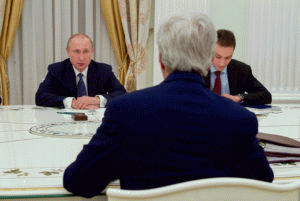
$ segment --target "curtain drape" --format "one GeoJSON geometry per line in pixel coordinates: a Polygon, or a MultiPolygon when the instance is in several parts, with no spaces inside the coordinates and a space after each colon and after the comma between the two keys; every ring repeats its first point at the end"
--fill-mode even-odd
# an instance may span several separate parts
{"type": "MultiPolygon", "coordinates": [[[[3,22],[5,10],[6,2],[6,0],[0,0],[0,32],[1,34],[3,22]]],[[[0,75],[0,94],[1,98],[3,97],[2,90],[2,80],[0,75]]],[[[0,102],[3,103],[3,102],[4,101],[0,102]]],[[[2,58],[1,61],[2,63],[2,58]]],[[[5,65],[4,63],[3,65],[5,65]]]]}
{"type": "Polygon", "coordinates": [[[290,0],[286,1],[278,0],[267,1],[253,0],[249,0],[249,12],[248,35],[248,52],[247,59],[257,77],[271,92],[274,98],[276,99],[275,95],[284,94],[285,98],[289,96],[299,96],[300,88],[300,73],[299,69],[300,57],[300,14],[299,16],[300,2],[297,0],[290,0]]]}
{"type": "Polygon", "coordinates": [[[24,0],[7,0],[6,3],[4,16],[1,33],[0,42],[0,57],[1,61],[0,64],[0,68],[2,96],[3,104],[6,105],[8,104],[9,96],[9,82],[6,69],[6,63],[10,53],[13,46],[14,39],[19,23],[22,11],[23,1],[24,0]]]}
{"type": "Polygon", "coordinates": [[[151,0],[119,0],[119,6],[122,23],[123,29],[124,31],[127,50],[130,60],[125,82],[125,87],[128,92],[135,91],[137,86],[136,80],[138,75],[145,70],[146,64],[146,49],[149,33],[149,29],[151,9],[151,0]]]}
{"type": "Polygon", "coordinates": [[[2,30],[3,21],[5,12],[6,0],[0,0],[0,34],[2,30]]]}
{"type": "Polygon", "coordinates": [[[121,84],[124,85],[125,83],[126,74],[128,69],[129,59],[126,48],[124,32],[123,30],[119,9],[118,0],[113,0],[109,1],[105,0],[100,0],[100,3],[103,15],[106,22],[106,24],[112,43],[115,53],[118,64],[119,78],[121,84]]]}

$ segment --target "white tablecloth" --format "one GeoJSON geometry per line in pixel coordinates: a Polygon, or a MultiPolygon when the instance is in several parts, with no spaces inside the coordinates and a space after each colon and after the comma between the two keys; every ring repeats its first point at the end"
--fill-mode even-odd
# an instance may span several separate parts
{"type": "MultiPolygon", "coordinates": [[[[61,109],[30,106],[0,106],[0,151],[1,155],[0,168],[0,197],[22,195],[39,194],[56,195],[69,194],[62,188],[62,178],[64,170],[70,163],[74,161],[84,144],[88,143],[92,135],[100,125],[105,109],[82,111],[61,109]],[[88,116],[88,122],[74,122],[71,114],[60,114],[63,112],[85,112],[88,116]]],[[[257,114],[259,122],[259,131],[262,132],[281,135],[300,140],[300,105],[274,105],[270,108],[262,109],[247,108],[257,114]]],[[[283,180],[292,180],[300,178],[300,163],[292,164],[272,164],[271,166],[275,174],[275,182],[280,182],[283,180]]],[[[118,186],[118,181],[111,184],[118,186]]]]}

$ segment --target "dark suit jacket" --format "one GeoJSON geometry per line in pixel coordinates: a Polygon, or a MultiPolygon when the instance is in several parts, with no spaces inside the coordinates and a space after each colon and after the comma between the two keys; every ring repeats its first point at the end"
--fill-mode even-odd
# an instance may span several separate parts
{"type": "MultiPolygon", "coordinates": [[[[76,75],[72,66],[69,59],[64,60],[64,61],[52,64],[48,68],[48,72],[44,81],[40,85],[38,90],[36,94],[36,105],[42,106],[55,107],[64,107],[63,100],[67,97],[77,97],[76,75]]],[[[103,63],[97,63],[92,60],[88,68],[87,78],[88,92],[88,96],[92,97],[98,95],[102,95],[107,99],[108,103],[112,98],[126,93],[125,89],[119,82],[112,71],[111,66],[103,63]]]]}
{"type": "Polygon", "coordinates": [[[107,108],[101,125],[89,143],[85,146],[75,161],[64,172],[64,187],[69,191],[81,196],[90,197],[99,193],[106,187],[108,183],[116,179],[120,179],[121,189],[148,189],[201,178],[218,177],[242,177],[272,182],[273,175],[262,149],[258,144],[256,137],[258,130],[258,124],[255,114],[247,110],[242,106],[216,94],[206,87],[200,75],[195,73],[173,72],[167,79],[157,86],[127,94],[116,98],[110,102],[107,108]]]}
{"type": "MultiPolygon", "coordinates": [[[[246,64],[236,60],[232,59],[230,63],[228,64],[227,69],[229,86],[231,95],[235,95],[248,93],[249,94],[245,95],[244,102],[243,104],[247,105],[264,104],[270,104],[272,101],[272,97],[270,92],[253,76],[252,71],[250,66],[246,64]]],[[[207,84],[210,86],[210,71],[207,76],[204,78],[207,84]]]]}

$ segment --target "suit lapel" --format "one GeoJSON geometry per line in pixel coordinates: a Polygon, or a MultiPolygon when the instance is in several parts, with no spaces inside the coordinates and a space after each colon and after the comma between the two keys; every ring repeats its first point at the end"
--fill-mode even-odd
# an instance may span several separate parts
{"type": "Polygon", "coordinates": [[[87,75],[88,95],[91,96],[95,96],[96,94],[95,95],[96,87],[96,73],[95,68],[91,60],[91,63],[89,65],[87,75]]]}
{"type": "Polygon", "coordinates": [[[227,67],[228,80],[229,84],[230,92],[231,95],[236,95],[237,93],[237,85],[238,87],[237,79],[239,75],[237,75],[237,71],[235,70],[233,65],[231,63],[230,61],[230,63],[227,67]]]}
{"type": "Polygon", "coordinates": [[[76,80],[76,76],[73,68],[71,64],[72,63],[68,63],[66,67],[66,73],[64,75],[62,82],[67,87],[65,88],[70,89],[71,93],[77,96],[77,91],[76,80]]]}

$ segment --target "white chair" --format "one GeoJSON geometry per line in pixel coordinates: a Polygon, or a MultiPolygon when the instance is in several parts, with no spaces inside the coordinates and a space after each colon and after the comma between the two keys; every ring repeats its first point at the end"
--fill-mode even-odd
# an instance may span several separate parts
{"type": "Polygon", "coordinates": [[[123,190],[116,188],[108,188],[106,192],[109,201],[186,201],[198,201],[202,200],[209,201],[251,201],[256,201],[260,200],[265,201],[282,201],[284,200],[289,201],[300,200],[300,181],[287,181],[280,183],[271,183],[249,179],[237,178],[210,178],[208,179],[201,179],[167,186],[148,190],[123,190]]]}

